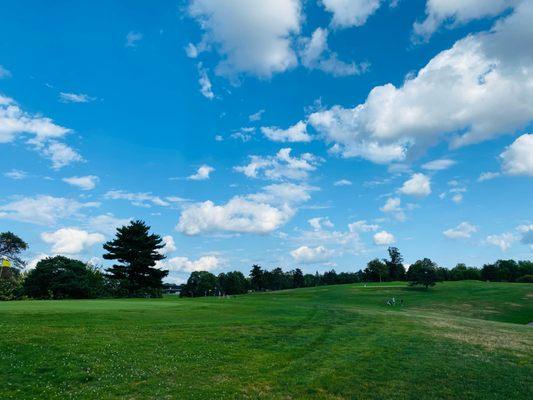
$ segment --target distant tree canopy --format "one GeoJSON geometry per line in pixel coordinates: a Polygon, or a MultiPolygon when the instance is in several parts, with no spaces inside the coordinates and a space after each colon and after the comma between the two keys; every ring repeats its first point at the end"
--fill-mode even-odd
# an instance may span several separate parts
{"type": "Polygon", "coordinates": [[[381,282],[384,281],[389,280],[389,270],[387,264],[380,259],[376,258],[368,262],[366,269],[364,271],[365,277],[370,281],[377,281],[381,282]]]}
{"type": "Polygon", "coordinates": [[[481,271],[474,267],[468,267],[463,263],[458,263],[454,268],[449,271],[449,275],[448,279],[443,279],[446,280],[458,281],[461,280],[481,280],[481,271]]]}
{"type": "Polygon", "coordinates": [[[275,268],[271,270],[262,269],[259,265],[253,265],[248,278],[238,271],[223,273],[216,276],[209,272],[204,271],[192,272],[187,282],[182,288],[180,295],[186,297],[194,297],[212,295],[222,295],[241,294],[245,293],[249,290],[260,291],[270,291],[324,285],[356,283],[362,281],[363,273],[361,272],[354,273],[350,272],[345,272],[337,274],[335,270],[327,271],[322,274],[303,274],[303,271],[299,268],[285,272],[280,268],[275,268]]]}
{"type": "Polygon", "coordinates": [[[398,248],[396,247],[388,247],[389,260],[384,260],[388,268],[388,276],[390,280],[395,281],[400,281],[405,280],[405,275],[406,273],[405,268],[403,265],[403,258],[398,248]]]}
{"type": "Polygon", "coordinates": [[[18,272],[25,264],[19,255],[29,247],[21,238],[11,232],[0,233],[0,258],[8,259],[12,267],[2,268],[0,276],[0,300],[11,300],[26,296],[39,299],[90,298],[107,296],[130,297],[160,297],[164,289],[169,293],[178,293],[182,296],[193,297],[215,295],[236,295],[254,291],[269,291],[325,285],[346,284],[361,282],[409,281],[410,286],[420,285],[427,288],[441,281],[478,280],[533,283],[533,261],[498,260],[478,268],[459,263],[452,269],[441,267],[426,257],[417,261],[406,270],[400,250],[395,247],[388,247],[388,259],[375,258],[369,261],[364,270],[337,273],[334,269],[320,273],[304,273],[299,267],[286,272],[281,268],[265,269],[258,265],[253,265],[247,278],[241,271],[221,272],[218,276],[206,271],[192,272],[185,285],[162,283],[169,272],[156,267],[157,262],[165,258],[161,251],[165,247],[162,238],[150,232],[150,227],[138,220],[117,229],[116,237],[104,244],[104,259],[117,261],[105,274],[80,261],[61,256],[50,257],[40,261],[35,268],[26,274],[18,272]]]}
{"type": "Polygon", "coordinates": [[[485,264],[481,270],[481,279],[489,281],[505,281],[514,282],[526,275],[533,275],[533,261],[527,261],[503,260],[499,260],[492,264],[485,264]]]}
{"type": "Polygon", "coordinates": [[[109,260],[117,260],[120,264],[115,264],[107,270],[109,278],[114,285],[116,295],[132,297],[158,297],[162,296],[163,284],[162,279],[168,275],[168,271],[155,268],[156,262],[166,258],[159,251],[165,246],[162,239],[159,235],[149,233],[150,228],[142,221],[132,221],[129,225],[118,228],[115,239],[104,244],[103,248],[107,251],[102,258],[109,260]]]}
{"type": "Polygon", "coordinates": [[[427,258],[417,261],[409,267],[407,274],[407,279],[410,285],[423,285],[426,289],[430,286],[434,286],[437,280],[437,266],[434,262],[427,258]]]}
{"type": "Polygon", "coordinates": [[[182,297],[196,297],[212,295],[216,294],[217,286],[218,285],[217,278],[214,274],[206,271],[195,271],[191,273],[191,274],[186,283],[182,288],[180,295],[182,297]]]}
{"type": "Polygon", "coordinates": [[[71,298],[76,299],[100,297],[104,291],[104,277],[99,271],[87,265],[80,261],[61,256],[54,256],[39,261],[34,269],[30,270],[23,284],[23,290],[24,294],[30,297],[38,299],[64,299],[71,298]]]}
{"type": "Polygon", "coordinates": [[[232,295],[248,293],[249,285],[247,278],[239,271],[234,271],[232,272],[222,273],[218,275],[218,287],[221,294],[226,295],[232,295]]]}

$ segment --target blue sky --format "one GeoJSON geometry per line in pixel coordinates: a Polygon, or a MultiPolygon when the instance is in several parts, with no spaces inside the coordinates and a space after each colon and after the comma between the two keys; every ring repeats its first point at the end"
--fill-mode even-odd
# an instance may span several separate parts
{"type": "Polygon", "coordinates": [[[292,0],[193,0],[160,2],[114,1],[3,2],[0,12],[0,140],[2,159],[0,170],[0,231],[13,230],[31,244],[26,256],[31,265],[46,255],[63,254],[101,264],[102,242],[111,238],[115,227],[132,219],[143,219],[168,242],[167,259],[162,266],[171,270],[169,280],[180,282],[193,270],[248,270],[254,262],[267,267],[302,268],[305,272],[359,270],[371,258],[385,256],[387,245],[398,246],[409,263],[426,256],[450,268],[460,261],[474,266],[500,258],[530,259],[533,251],[533,25],[533,2],[529,0],[468,1],[292,0]]]}

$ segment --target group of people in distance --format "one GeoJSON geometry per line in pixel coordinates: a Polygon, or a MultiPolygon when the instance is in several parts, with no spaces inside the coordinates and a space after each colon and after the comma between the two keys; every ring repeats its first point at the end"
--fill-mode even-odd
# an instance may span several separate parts
{"type": "MultiPolygon", "coordinates": [[[[389,306],[396,306],[397,304],[395,297],[390,298],[392,299],[387,300],[386,304],[389,306]]],[[[404,305],[404,301],[403,299],[399,299],[398,303],[401,307],[402,306],[404,305]]]]}

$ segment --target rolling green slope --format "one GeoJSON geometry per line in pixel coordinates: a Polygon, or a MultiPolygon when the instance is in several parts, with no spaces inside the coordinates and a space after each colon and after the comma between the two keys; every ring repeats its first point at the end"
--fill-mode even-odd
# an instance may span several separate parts
{"type": "Polygon", "coordinates": [[[477,282],[447,282],[427,291],[409,289],[404,284],[344,285],[255,294],[226,298],[179,299],[174,297],[152,300],[23,301],[0,303],[0,399],[237,399],[468,399],[533,399],[533,328],[525,325],[533,320],[533,285],[477,282]],[[404,306],[389,307],[384,303],[391,297],[404,300],[404,306]]]}

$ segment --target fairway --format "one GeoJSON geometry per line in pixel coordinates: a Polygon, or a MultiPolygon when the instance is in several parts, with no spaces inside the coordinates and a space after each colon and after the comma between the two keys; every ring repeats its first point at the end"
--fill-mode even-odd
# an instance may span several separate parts
{"type": "Polygon", "coordinates": [[[174,297],[152,300],[136,299],[60,301],[17,301],[0,303],[0,399],[11,399],[320,399],[522,399],[533,398],[533,328],[525,325],[533,320],[533,285],[465,281],[440,283],[430,290],[412,289],[402,283],[330,286],[219,298],[182,299],[174,297]],[[391,297],[404,300],[404,306],[389,307],[384,303],[391,297]]]}

